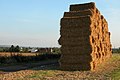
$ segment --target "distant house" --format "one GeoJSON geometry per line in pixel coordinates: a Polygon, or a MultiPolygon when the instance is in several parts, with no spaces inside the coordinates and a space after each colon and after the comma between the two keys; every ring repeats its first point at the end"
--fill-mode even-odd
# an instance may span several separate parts
{"type": "Polygon", "coordinates": [[[38,52],[43,53],[52,53],[53,51],[53,49],[51,48],[40,48],[39,47],[38,52]]]}
{"type": "Polygon", "coordinates": [[[22,46],[21,48],[20,46],[20,52],[24,51],[23,50],[22,46]]]}
{"type": "Polygon", "coordinates": [[[29,52],[34,53],[38,51],[38,49],[34,48],[30,49],[28,49],[29,52]]]}

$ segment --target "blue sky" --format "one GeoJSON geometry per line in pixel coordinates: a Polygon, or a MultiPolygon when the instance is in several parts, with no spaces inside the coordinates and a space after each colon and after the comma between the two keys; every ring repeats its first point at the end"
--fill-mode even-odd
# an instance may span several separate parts
{"type": "Polygon", "coordinates": [[[63,16],[63,14],[65,11],[69,11],[69,5],[74,4],[80,4],[86,2],[95,2],[97,7],[104,16],[108,22],[109,26],[109,30],[111,33],[111,42],[114,48],[115,47],[119,47],[120,45],[120,26],[119,28],[120,22],[120,4],[119,6],[120,0],[0,0],[0,45],[12,45],[10,44],[16,45],[27,46],[31,46],[48,47],[59,46],[57,40],[58,40],[60,35],[59,36],[60,24],[60,20],[63,16]]]}

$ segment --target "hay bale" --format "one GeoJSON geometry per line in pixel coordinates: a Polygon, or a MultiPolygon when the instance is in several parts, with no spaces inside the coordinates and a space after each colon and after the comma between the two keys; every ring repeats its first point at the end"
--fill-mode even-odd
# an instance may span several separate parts
{"type": "Polygon", "coordinates": [[[95,3],[93,2],[89,3],[81,4],[70,5],[70,11],[77,11],[89,9],[95,9],[95,3]]]}
{"type": "Polygon", "coordinates": [[[60,61],[59,59],[60,66],[62,70],[92,70],[96,69],[99,64],[103,64],[101,63],[107,60],[106,59],[110,58],[112,54],[112,52],[110,40],[110,32],[108,32],[108,25],[106,19],[101,15],[99,10],[95,7],[95,3],[88,3],[84,4],[72,5],[70,7],[70,12],[65,12],[63,18],[61,18],[60,26],[61,24],[60,33],[61,36],[58,41],[61,46],[61,50],[62,54],[60,61]]]}
{"type": "Polygon", "coordinates": [[[86,16],[73,17],[65,17],[61,19],[61,24],[60,22],[61,27],[65,26],[63,27],[67,26],[65,27],[71,27],[78,26],[76,27],[81,26],[82,28],[82,26],[91,24],[91,20],[92,20],[91,16],[88,15],[86,16]],[[80,23],[81,23],[81,24],[80,25],[80,23]]]}
{"type": "Polygon", "coordinates": [[[61,56],[60,62],[63,64],[65,63],[70,64],[87,64],[92,61],[92,56],[89,54],[85,55],[87,54],[82,55],[80,54],[75,54],[77,55],[72,54],[66,55],[65,54],[61,56]],[[72,61],[71,62],[71,60],[72,60],[72,61]]]}
{"type": "Polygon", "coordinates": [[[89,9],[87,10],[78,11],[76,12],[77,11],[66,12],[64,13],[64,17],[75,17],[84,16],[88,15],[93,16],[93,13],[96,11],[94,10],[89,9]]]}
{"type": "Polygon", "coordinates": [[[62,70],[68,70],[72,71],[77,70],[90,70],[91,68],[90,64],[73,64],[75,65],[71,64],[62,64],[61,67],[62,70]]]}

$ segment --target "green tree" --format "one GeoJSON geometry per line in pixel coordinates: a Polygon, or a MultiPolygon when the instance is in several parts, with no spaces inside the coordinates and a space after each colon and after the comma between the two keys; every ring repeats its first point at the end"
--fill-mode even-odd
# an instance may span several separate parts
{"type": "Polygon", "coordinates": [[[9,52],[14,52],[14,45],[10,45],[12,46],[9,48],[9,52]]]}
{"type": "Polygon", "coordinates": [[[20,51],[20,47],[18,45],[14,48],[14,52],[19,52],[20,51]]]}

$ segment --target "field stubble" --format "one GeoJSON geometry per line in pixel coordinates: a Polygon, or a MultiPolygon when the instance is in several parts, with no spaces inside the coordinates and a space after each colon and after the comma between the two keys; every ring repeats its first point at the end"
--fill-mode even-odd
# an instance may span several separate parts
{"type": "Polygon", "coordinates": [[[120,54],[113,54],[112,58],[105,62],[104,64],[100,65],[98,69],[94,71],[63,71],[59,70],[59,66],[57,65],[58,66],[54,65],[46,66],[46,68],[44,69],[42,68],[41,70],[41,67],[35,67],[31,69],[27,70],[24,70],[16,72],[12,72],[4,74],[0,74],[0,80],[13,80],[11,79],[16,80],[119,80],[119,78],[120,78],[118,74],[120,73],[120,54]]]}

